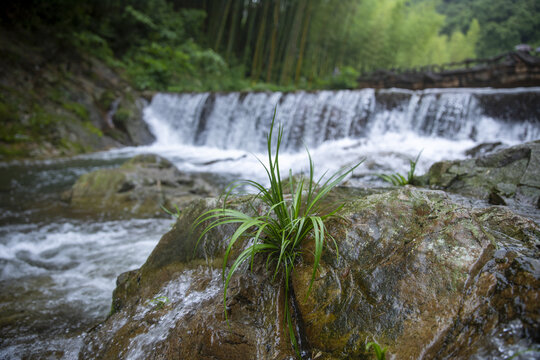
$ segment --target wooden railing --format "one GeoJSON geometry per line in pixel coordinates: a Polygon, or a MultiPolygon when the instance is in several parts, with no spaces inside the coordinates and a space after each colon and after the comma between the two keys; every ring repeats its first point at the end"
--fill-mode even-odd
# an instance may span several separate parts
{"type": "Polygon", "coordinates": [[[517,51],[501,54],[492,58],[478,59],[468,59],[458,62],[454,62],[438,65],[431,65],[409,69],[400,69],[378,70],[361,75],[358,79],[359,88],[368,87],[378,88],[399,87],[413,89],[418,89],[438,87],[504,87],[527,86],[540,86],[540,57],[532,55],[526,52],[517,51]]]}

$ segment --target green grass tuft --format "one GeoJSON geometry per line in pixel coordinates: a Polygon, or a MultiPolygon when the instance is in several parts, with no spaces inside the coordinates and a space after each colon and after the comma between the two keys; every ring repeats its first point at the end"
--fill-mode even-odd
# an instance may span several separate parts
{"type": "Polygon", "coordinates": [[[166,306],[170,301],[170,299],[168,297],[164,296],[158,296],[148,301],[147,300],[147,304],[153,308],[155,310],[160,310],[166,306]]]}
{"type": "MultiPolygon", "coordinates": [[[[285,298],[289,302],[291,276],[295,266],[301,255],[301,246],[306,241],[313,241],[315,244],[313,269],[306,297],[310,293],[320,261],[324,245],[330,239],[337,245],[331,235],[327,232],[325,221],[334,216],[342,208],[341,204],[332,209],[324,208],[321,203],[325,196],[362,162],[348,169],[342,169],[325,180],[314,178],[314,164],[308,150],[309,164],[309,176],[305,178],[295,179],[289,169],[289,192],[285,197],[279,165],[279,152],[283,135],[283,127],[278,125],[276,149],[272,156],[272,139],[274,134],[275,112],[267,139],[268,167],[259,160],[267,174],[270,185],[268,189],[260,183],[249,180],[242,180],[231,184],[225,194],[222,208],[212,209],[202,214],[195,222],[194,226],[198,227],[207,224],[197,241],[197,245],[208,232],[216,227],[228,224],[238,224],[237,229],[228,240],[228,245],[225,253],[222,272],[225,283],[223,298],[226,318],[228,322],[226,307],[228,285],[233,275],[244,262],[250,261],[252,269],[254,256],[260,254],[266,257],[266,268],[272,270],[274,280],[279,276],[284,276],[285,298]],[[226,208],[227,199],[234,190],[241,186],[248,186],[256,190],[257,194],[250,202],[250,207],[256,215],[249,215],[237,210],[226,208]],[[252,238],[251,245],[242,251],[227,271],[227,264],[233,248],[240,238],[252,238]],[[256,210],[255,201],[260,201],[266,205],[266,212],[256,210]]],[[[291,312],[287,303],[285,307],[286,323],[292,344],[298,354],[298,348],[291,316],[291,312]]]]}
{"type": "Polygon", "coordinates": [[[386,356],[387,347],[385,347],[381,349],[380,345],[376,342],[368,342],[370,343],[366,344],[366,351],[370,351],[368,350],[372,347],[375,352],[375,358],[378,360],[385,360],[386,356]]]}
{"type": "Polygon", "coordinates": [[[404,186],[408,184],[413,184],[415,179],[414,174],[416,167],[418,161],[420,157],[423,150],[421,150],[418,154],[415,160],[409,160],[410,168],[407,174],[407,179],[402,175],[398,173],[387,175],[389,174],[382,174],[376,175],[380,178],[386,182],[390,183],[395,186],[404,186]]]}

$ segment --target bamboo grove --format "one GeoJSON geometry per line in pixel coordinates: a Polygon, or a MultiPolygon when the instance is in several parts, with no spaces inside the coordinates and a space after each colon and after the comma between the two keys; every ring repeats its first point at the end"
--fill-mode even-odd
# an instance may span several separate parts
{"type": "Polygon", "coordinates": [[[196,7],[208,14],[203,27],[209,44],[214,51],[223,55],[227,62],[243,66],[246,75],[254,82],[303,85],[322,79],[372,70],[379,68],[408,67],[459,60],[475,56],[475,46],[478,39],[479,23],[473,19],[464,33],[458,30],[449,35],[440,35],[439,31],[445,23],[445,17],[437,12],[433,1],[368,0],[207,0],[203,1],[178,1],[179,5],[186,7],[196,7]]]}
{"type": "Polygon", "coordinates": [[[518,43],[527,42],[535,47],[540,45],[540,2],[536,0],[391,0],[105,0],[85,1],[63,0],[24,0],[16,2],[5,2],[0,5],[0,25],[32,32],[34,37],[49,43],[49,33],[66,47],[74,47],[106,61],[109,65],[123,69],[139,90],[179,91],[354,88],[359,74],[379,69],[410,69],[419,66],[459,61],[469,58],[493,56],[512,49],[518,43]]]}

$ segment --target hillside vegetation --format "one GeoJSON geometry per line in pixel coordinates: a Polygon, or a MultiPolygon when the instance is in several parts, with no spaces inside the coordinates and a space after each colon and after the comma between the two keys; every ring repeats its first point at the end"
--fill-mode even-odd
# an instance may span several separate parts
{"type": "Polygon", "coordinates": [[[141,0],[80,1],[60,0],[30,1],[4,3],[0,20],[4,26],[21,28],[39,34],[45,31],[64,43],[104,60],[109,65],[122,69],[137,88],[166,91],[247,90],[286,88],[332,88],[355,87],[354,81],[359,72],[383,68],[407,68],[424,65],[457,61],[478,56],[489,56],[512,49],[517,44],[527,42],[534,46],[540,45],[540,2],[533,0],[383,0],[141,0]]]}

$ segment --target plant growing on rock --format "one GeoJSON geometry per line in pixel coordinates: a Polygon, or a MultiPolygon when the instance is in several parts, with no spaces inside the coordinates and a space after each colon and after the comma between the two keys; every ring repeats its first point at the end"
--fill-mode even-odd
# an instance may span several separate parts
{"type": "Polygon", "coordinates": [[[167,214],[177,219],[180,217],[181,211],[177,205],[174,205],[176,212],[173,211],[175,210],[170,210],[163,205],[160,205],[160,208],[167,214]]]}
{"type": "Polygon", "coordinates": [[[164,296],[159,296],[149,300],[148,299],[148,304],[152,306],[154,310],[160,310],[167,305],[170,301],[168,297],[164,296]]]}
{"type": "Polygon", "coordinates": [[[385,360],[386,356],[387,347],[381,348],[381,346],[376,342],[368,342],[370,343],[366,344],[366,351],[369,351],[372,347],[375,352],[375,358],[378,360],[385,360]]]}
{"type": "Polygon", "coordinates": [[[414,180],[414,174],[416,167],[418,161],[423,150],[418,153],[418,154],[415,160],[409,160],[410,168],[407,174],[407,179],[399,173],[391,174],[390,175],[386,174],[382,174],[376,175],[381,179],[395,186],[404,186],[408,184],[413,184],[414,180]]]}
{"type": "MultiPolygon", "coordinates": [[[[231,184],[224,198],[223,207],[204,212],[195,222],[195,228],[209,222],[198,238],[196,247],[207,232],[219,226],[230,224],[238,224],[237,228],[228,241],[228,245],[224,255],[222,274],[225,282],[223,298],[225,310],[225,316],[228,322],[226,306],[228,285],[233,275],[244,262],[250,260],[252,268],[254,256],[260,254],[266,257],[266,269],[273,269],[273,280],[279,275],[284,276],[284,285],[285,299],[289,302],[291,276],[302,253],[301,248],[306,241],[314,241],[314,260],[312,273],[307,293],[309,295],[315,278],[325,243],[330,239],[337,245],[331,235],[327,232],[325,221],[334,216],[341,209],[340,205],[331,210],[324,210],[321,203],[327,194],[358,166],[361,162],[347,170],[342,169],[323,181],[324,175],[316,181],[314,177],[314,165],[308,150],[309,164],[309,174],[307,178],[294,179],[291,169],[288,187],[291,192],[285,196],[283,187],[286,186],[282,180],[279,165],[279,152],[283,135],[283,127],[278,125],[276,149],[272,156],[272,142],[275,120],[275,111],[267,139],[268,167],[260,161],[267,174],[270,185],[268,189],[263,184],[250,180],[242,180],[231,184]],[[250,215],[234,209],[226,208],[227,199],[234,189],[244,185],[254,188],[258,194],[250,200],[250,207],[255,215],[250,215]],[[227,271],[227,264],[233,248],[240,238],[251,238],[250,245],[241,252],[227,271]],[[261,201],[266,207],[266,211],[257,211],[255,202],[261,201]]],[[[298,348],[288,302],[285,306],[285,316],[291,342],[298,354],[298,348]]]]}

